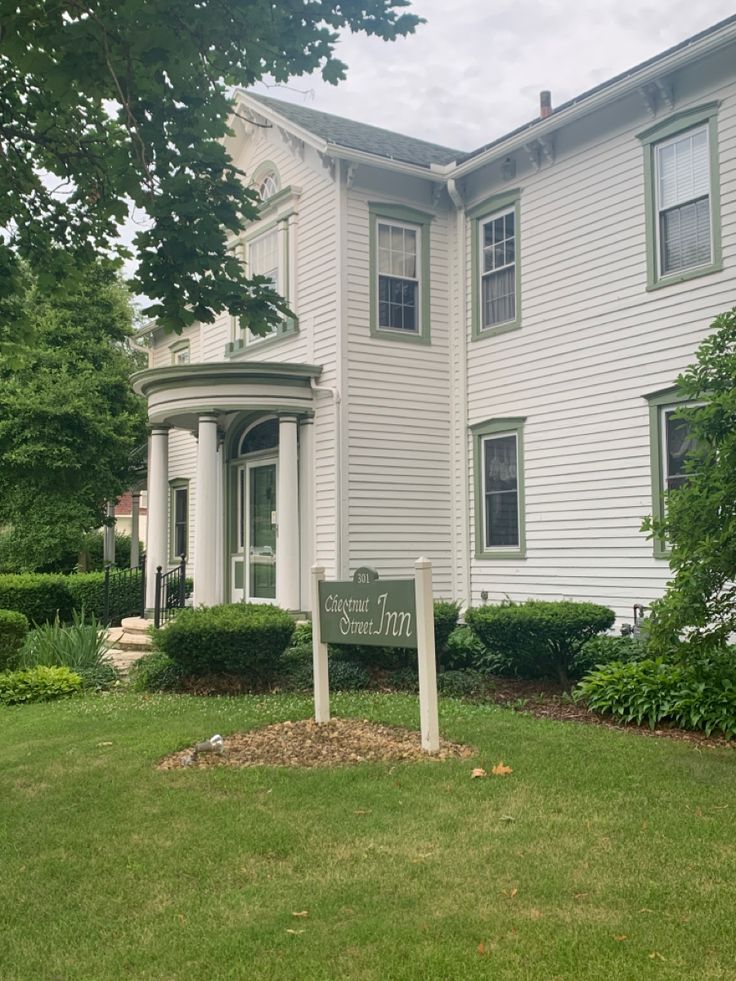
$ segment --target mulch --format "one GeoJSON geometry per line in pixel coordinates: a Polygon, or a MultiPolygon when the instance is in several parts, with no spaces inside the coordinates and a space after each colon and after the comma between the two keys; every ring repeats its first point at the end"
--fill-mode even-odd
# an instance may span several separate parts
{"type": "Polygon", "coordinates": [[[158,770],[227,766],[238,767],[272,766],[309,768],[359,764],[367,762],[410,762],[424,760],[462,759],[472,756],[475,751],[472,747],[441,740],[439,753],[429,756],[422,751],[419,733],[404,728],[361,720],[333,718],[329,723],[319,724],[312,720],[288,721],[224,737],[222,752],[196,752],[194,747],[169,755],[159,762],[158,770]]]}
{"type": "Polygon", "coordinates": [[[720,736],[706,736],[704,732],[686,730],[664,724],[652,730],[648,725],[625,724],[615,721],[610,717],[594,713],[581,704],[572,701],[561,685],[547,681],[527,681],[497,677],[492,679],[494,688],[486,695],[485,700],[540,718],[594,725],[611,729],[650,737],[671,739],[693,743],[706,748],[736,748],[736,742],[720,736]]]}

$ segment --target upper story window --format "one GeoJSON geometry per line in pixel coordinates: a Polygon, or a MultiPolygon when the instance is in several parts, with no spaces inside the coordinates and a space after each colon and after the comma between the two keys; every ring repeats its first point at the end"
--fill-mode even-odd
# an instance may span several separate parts
{"type": "Polygon", "coordinates": [[[517,328],[521,325],[520,296],[520,223],[519,190],[514,190],[485,200],[468,211],[471,222],[472,246],[471,250],[472,314],[472,335],[474,339],[492,336],[517,328]]]}
{"type": "Polygon", "coordinates": [[[515,211],[511,209],[489,219],[480,222],[481,247],[481,331],[514,321],[516,317],[516,244],[515,211]]]}
{"type": "Polygon", "coordinates": [[[524,528],[523,445],[523,418],[491,420],[472,427],[474,436],[475,482],[475,512],[476,558],[523,558],[525,549],[524,528]]]}
{"type": "Polygon", "coordinates": [[[379,306],[378,329],[404,330],[417,333],[419,325],[419,293],[418,252],[421,234],[420,229],[414,226],[379,221],[377,226],[378,234],[378,298],[379,306]]]}
{"type": "Polygon", "coordinates": [[[171,345],[169,349],[171,354],[171,365],[184,365],[190,363],[190,345],[189,341],[180,341],[171,345]]]}
{"type": "Polygon", "coordinates": [[[431,216],[407,207],[396,205],[370,204],[370,255],[369,272],[371,284],[370,314],[371,318],[370,328],[372,335],[383,338],[429,343],[430,338],[429,287],[429,240],[431,216]]]}
{"type": "Polygon", "coordinates": [[[687,110],[651,128],[639,136],[644,146],[647,246],[648,288],[652,289],[722,269],[720,230],[720,197],[718,163],[717,102],[698,109],[687,110]]]}
{"type": "Polygon", "coordinates": [[[262,202],[266,202],[278,192],[279,188],[278,177],[274,171],[269,171],[259,180],[258,187],[258,192],[262,202]]]}
{"type": "Polygon", "coordinates": [[[248,242],[248,262],[249,274],[262,276],[268,279],[275,290],[281,292],[283,256],[280,246],[281,229],[277,226],[264,234],[248,242]]]}

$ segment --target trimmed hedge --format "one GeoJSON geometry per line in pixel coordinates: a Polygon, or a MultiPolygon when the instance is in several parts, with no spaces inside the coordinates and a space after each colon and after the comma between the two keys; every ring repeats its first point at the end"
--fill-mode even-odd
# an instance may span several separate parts
{"type": "Polygon", "coordinates": [[[26,670],[0,673],[0,704],[10,705],[51,700],[73,694],[81,690],[82,681],[79,675],[64,667],[39,666],[26,670]]]}
{"type": "Polygon", "coordinates": [[[612,609],[596,604],[566,601],[557,602],[530,600],[520,604],[508,603],[469,609],[465,615],[465,620],[487,650],[482,667],[493,673],[512,674],[526,678],[556,676],[563,685],[567,687],[570,677],[577,676],[576,658],[587,641],[611,627],[616,619],[612,609]]]}
{"type": "MultiPolygon", "coordinates": [[[[12,610],[24,614],[29,622],[37,624],[53,623],[56,618],[65,623],[71,622],[73,611],[90,613],[101,620],[104,612],[104,572],[63,575],[33,573],[0,575],[0,609],[12,610]]],[[[112,622],[119,622],[121,618],[136,613],[140,606],[141,573],[135,570],[130,576],[126,575],[118,579],[113,571],[110,593],[110,618],[112,622]]]]}
{"type": "Polygon", "coordinates": [[[61,621],[70,621],[73,603],[67,584],[68,577],[59,575],[30,573],[28,574],[8,574],[0,575],[0,608],[11,610],[24,614],[30,623],[38,623],[53,622],[57,615],[61,621]]]}
{"type": "Polygon", "coordinates": [[[257,681],[270,678],[277,671],[280,660],[292,637],[295,626],[293,618],[284,610],[268,604],[238,604],[182,610],[173,621],[164,628],[153,633],[155,647],[192,674],[204,674],[212,672],[230,672],[257,681]]]}
{"type": "Polygon", "coordinates": [[[23,645],[29,629],[28,619],[21,613],[9,610],[0,609],[0,671],[13,666],[23,645]]]}

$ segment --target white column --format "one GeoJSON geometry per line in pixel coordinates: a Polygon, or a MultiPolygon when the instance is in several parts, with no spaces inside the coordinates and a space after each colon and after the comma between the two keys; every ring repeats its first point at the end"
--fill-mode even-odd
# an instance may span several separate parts
{"type": "Polygon", "coordinates": [[[131,496],[131,537],[130,560],[130,568],[133,569],[137,568],[139,564],[139,531],[140,499],[141,495],[139,490],[133,490],[131,496]]]}
{"type": "Polygon", "coordinates": [[[286,610],[298,610],[300,606],[300,581],[298,491],[297,437],[297,416],[282,416],[279,420],[279,439],[277,505],[277,551],[276,574],[276,602],[286,610]]]}
{"type": "Polygon", "coordinates": [[[223,578],[223,557],[225,528],[224,517],[224,437],[218,432],[218,440],[216,468],[216,519],[217,523],[215,547],[215,591],[218,603],[225,602],[223,578]]]}
{"type": "Polygon", "coordinates": [[[219,601],[216,578],[217,552],[216,542],[218,533],[217,518],[217,479],[218,457],[217,452],[218,438],[217,417],[213,415],[199,416],[196,476],[195,520],[194,595],[194,605],[213,606],[219,601]]]}
{"type": "Polygon", "coordinates": [[[148,486],[146,585],[146,611],[153,611],[155,604],[155,592],[156,570],[159,565],[166,571],[168,559],[168,508],[169,504],[168,469],[168,448],[169,426],[154,426],[151,431],[150,440],[148,486]]]}
{"type": "Polygon", "coordinates": [[[309,593],[310,571],[315,554],[314,539],[313,436],[314,431],[313,416],[301,418],[299,426],[298,467],[299,481],[299,511],[301,566],[301,609],[307,611],[310,607],[310,597],[309,593]]]}

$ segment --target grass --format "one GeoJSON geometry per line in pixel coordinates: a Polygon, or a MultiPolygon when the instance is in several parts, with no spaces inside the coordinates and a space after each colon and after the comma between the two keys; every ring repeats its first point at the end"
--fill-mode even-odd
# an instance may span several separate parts
{"type": "MultiPolygon", "coordinates": [[[[155,760],[196,739],[310,714],[309,698],[282,696],[200,699],[181,696],[112,695],[2,710],[0,756],[0,978],[13,979],[300,979],[604,979],[735,979],[736,938],[732,920],[736,898],[736,757],[730,749],[709,749],[590,727],[537,720],[496,707],[441,701],[442,735],[476,745],[477,759],[459,762],[359,766],[328,771],[271,769],[158,772],[155,760]],[[502,759],[514,768],[511,777],[470,780],[472,766],[490,767],[502,759]]],[[[409,696],[345,695],[333,698],[335,713],[417,726],[417,700],[409,696]]]]}

